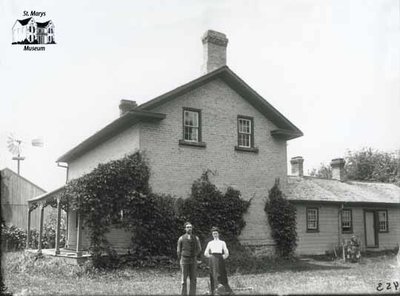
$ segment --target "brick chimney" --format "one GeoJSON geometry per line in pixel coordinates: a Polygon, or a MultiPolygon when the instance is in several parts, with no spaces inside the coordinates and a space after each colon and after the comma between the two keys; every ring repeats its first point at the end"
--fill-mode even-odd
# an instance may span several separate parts
{"type": "Polygon", "coordinates": [[[332,169],[332,179],[335,179],[341,181],[345,181],[345,169],[344,171],[345,160],[342,158],[341,158],[332,159],[332,160],[330,164],[332,169]]]}
{"type": "Polygon", "coordinates": [[[304,160],[303,157],[299,156],[291,158],[290,162],[291,164],[291,175],[298,176],[302,177],[303,175],[303,164],[304,160]]]}
{"type": "Polygon", "coordinates": [[[204,63],[202,69],[203,74],[206,74],[219,68],[226,65],[226,51],[228,40],[225,34],[213,30],[209,30],[205,32],[202,38],[203,48],[203,55],[204,63]]]}
{"type": "Polygon", "coordinates": [[[120,102],[119,107],[120,112],[120,116],[122,116],[129,111],[134,109],[138,106],[137,105],[136,101],[134,101],[122,99],[120,102]]]}

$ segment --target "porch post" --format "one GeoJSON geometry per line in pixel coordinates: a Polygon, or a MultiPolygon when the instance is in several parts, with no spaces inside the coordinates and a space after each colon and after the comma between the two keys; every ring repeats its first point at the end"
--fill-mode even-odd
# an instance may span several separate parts
{"type": "Polygon", "coordinates": [[[60,243],[60,231],[61,213],[61,200],[59,196],[57,199],[57,226],[56,230],[55,247],[55,255],[60,254],[59,241],[60,243]]]}
{"type": "Polygon", "coordinates": [[[27,226],[27,234],[26,245],[26,249],[29,249],[30,243],[30,239],[31,235],[30,231],[31,227],[31,211],[29,203],[28,204],[28,209],[27,226]]]}
{"type": "Polygon", "coordinates": [[[44,204],[40,204],[40,218],[39,231],[38,248],[38,253],[41,253],[42,251],[42,244],[43,232],[43,228],[44,210],[44,204]]]}
{"type": "Polygon", "coordinates": [[[69,215],[70,217],[69,208],[69,200],[67,197],[66,204],[66,247],[70,246],[69,245],[69,215]]]}
{"type": "Polygon", "coordinates": [[[82,256],[81,242],[82,238],[81,227],[82,229],[82,220],[81,215],[78,210],[77,212],[78,218],[77,233],[76,248],[76,252],[78,257],[82,256]]]}

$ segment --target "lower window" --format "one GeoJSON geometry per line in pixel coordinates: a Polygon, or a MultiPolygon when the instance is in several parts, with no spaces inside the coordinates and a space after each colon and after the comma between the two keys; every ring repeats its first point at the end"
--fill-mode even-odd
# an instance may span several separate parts
{"type": "Polygon", "coordinates": [[[318,208],[307,208],[307,217],[306,215],[307,223],[307,231],[310,232],[315,232],[319,231],[318,225],[319,226],[318,208]]]}
{"type": "Polygon", "coordinates": [[[381,210],[379,211],[378,212],[378,228],[379,232],[388,232],[388,214],[387,210],[381,210]]]}

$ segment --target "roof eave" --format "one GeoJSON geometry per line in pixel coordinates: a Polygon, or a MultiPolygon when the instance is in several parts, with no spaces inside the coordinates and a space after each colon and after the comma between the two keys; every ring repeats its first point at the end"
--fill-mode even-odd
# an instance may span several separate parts
{"type": "Polygon", "coordinates": [[[273,130],[270,132],[271,136],[272,136],[278,139],[289,140],[294,139],[300,137],[304,135],[301,131],[299,132],[294,132],[289,130],[281,129],[275,129],[277,130],[273,130]]]}
{"type": "Polygon", "coordinates": [[[376,207],[383,206],[400,207],[400,203],[392,202],[369,201],[343,201],[323,200],[317,200],[297,199],[290,199],[290,197],[287,199],[291,202],[296,203],[310,203],[317,204],[315,203],[326,204],[331,204],[331,205],[335,204],[340,206],[341,205],[363,206],[371,205],[376,207]]]}
{"type": "Polygon", "coordinates": [[[116,132],[120,132],[141,121],[158,121],[163,120],[166,116],[166,114],[151,112],[143,110],[131,110],[126,113],[109,124],[85,140],[63,155],[56,160],[56,162],[63,162],[67,163],[79,157],[86,152],[97,145],[105,141],[110,138],[116,134],[116,132]]]}

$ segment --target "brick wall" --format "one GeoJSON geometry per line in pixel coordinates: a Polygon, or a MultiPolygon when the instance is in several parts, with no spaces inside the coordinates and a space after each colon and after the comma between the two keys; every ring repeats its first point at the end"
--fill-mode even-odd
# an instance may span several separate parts
{"type": "Polygon", "coordinates": [[[245,217],[247,224],[240,238],[244,243],[255,244],[272,243],[264,210],[265,198],[268,194],[268,190],[273,186],[275,178],[280,177],[282,185],[286,183],[286,142],[276,140],[270,136],[270,131],[276,127],[267,119],[221,80],[214,80],[151,111],[168,114],[165,120],[154,124],[146,123],[141,126],[141,149],[145,151],[150,160],[151,168],[151,186],[155,192],[166,193],[181,197],[188,197],[193,180],[200,177],[203,171],[210,169],[216,173],[211,179],[221,190],[225,190],[229,185],[241,191],[243,198],[247,200],[253,198],[249,212],[245,217]],[[182,107],[201,109],[202,123],[202,141],[206,143],[206,148],[202,148],[187,146],[181,146],[177,143],[182,137],[182,107]],[[259,149],[258,153],[235,151],[234,147],[237,143],[237,115],[250,116],[254,118],[255,145],[259,149]]]}
{"type": "Polygon", "coordinates": [[[151,111],[168,114],[166,118],[159,122],[138,124],[117,135],[69,164],[69,178],[73,179],[91,171],[99,163],[119,158],[125,154],[140,149],[145,152],[150,162],[151,172],[150,184],[155,192],[169,194],[179,197],[187,197],[190,193],[190,189],[194,180],[200,177],[205,170],[209,169],[216,173],[211,179],[223,192],[229,186],[239,190],[245,200],[252,198],[251,206],[245,217],[247,224],[241,236],[242,242],[246,244],[259,245],[268,245],[272,243],[264,210],[265,198],[268,194],[268,190],[273,186],[275,178],[280,177],[282,185],[286,184],[287,168],[286,141],[276,140],[270,136],[270,131],[277,127],[267,119],[221,80],[215,80],[158,107],[151,111]],[[202,139],[206,144],[205,148],[186,146],[180,146],[178,141],[182,139],[182,107],[201,109],[202,121],[202,139]],[[237,115],[250,116],[254,118],[254,132],[255,146],[259,149],[258,153],[235,151],[234,147],[237,143],[237,115]]]}

